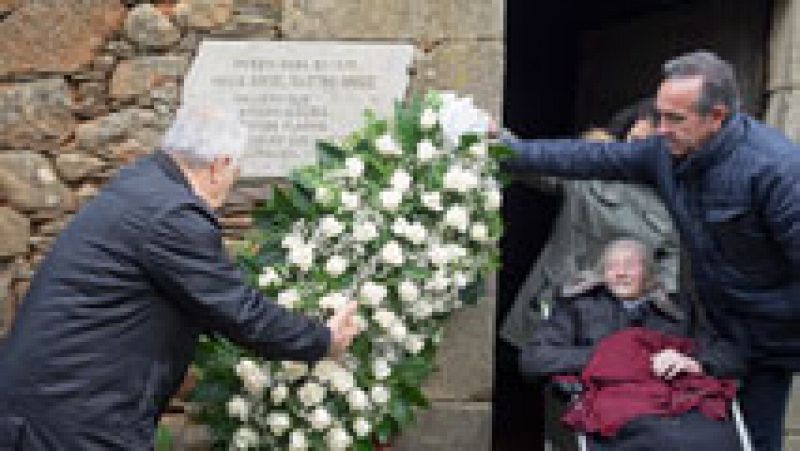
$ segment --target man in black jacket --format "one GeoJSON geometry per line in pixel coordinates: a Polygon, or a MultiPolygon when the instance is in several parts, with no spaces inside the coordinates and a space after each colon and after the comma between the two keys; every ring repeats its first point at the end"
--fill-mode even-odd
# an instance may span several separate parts
{"type": "Polygon", "coordinates": [[[160,150],[124,169],[78,213],[60,235],[34,277],[8,337],[0,345],[0,449],[49,450],[126,449],[136,450],[151,449],[157,420],[184,376],[200,332],[213,330],[269,359],[313,361],[345,351],[355,333],[352,302],[324,324],[283,309],[246,284],[223,250],[218,220],[213,211],[222,204],[238,174],[236,159],[244,149],[247,133],[232,114],[208,108],[183,108],[164,137],[160,150]]]}
{"type": "Polygon", "coordinates": [[[781,450],[783,420],[793,373],[800,369],[800,336],[796,324],[800,317],[800,149],[784,136],[740,112],[738,90],[732,67],[712,53],[699,51],[675,58],[664,65],[664,79],[657,90],[656,107],[659,118],[658,136],[630,143],[591,143],[573,140],[505,140],[518,156],[506,165],[508,170],[576,178],[620,179],[652,184],[665,203],[679,229],[696,292],[716,330],[749,352],[750,369],[740,398],[757,450],[781,450]]]}

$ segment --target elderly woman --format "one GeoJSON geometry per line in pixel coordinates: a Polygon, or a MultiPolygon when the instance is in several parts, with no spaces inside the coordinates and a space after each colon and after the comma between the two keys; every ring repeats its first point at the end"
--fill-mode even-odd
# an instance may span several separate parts
{"type": "MultiPolygon", "coordinates": [[[[700,315],[687,305],[681,305],[673,300],[654,282],[650,252],[640,241],[618,240],[608,245],[602,254],[599,275],[585,274],[575,283],[563,289],[562,298],[556,302],[551,316],[541,322],[530,341],[520,354],[519,363],[522,373],[529,378],[560,375],[581,374],[596,357],[598,346],[615,334],[625,330],[651,331],[660,333],[659,337],[692,338],[694,352],[682,352],[689,348],[667,347],[649,355],[648,376],[658,380],[678,380],[682,374],[721,377],[738,377],[743,371],[742,360],[731,346],[717,339],[706,326],[700,315]]],[[[732,422],[717,421],[692,410],[665,420],[662,415],[640,415],[620,427],[613,436],[590,434],[591,449],[625,450],[630,449],[702,449],[702,445],[715,450],[740,449],[732,422]]],[[[620,366],[635,366],[635,362],[621,360],[620,366]]],[[[639,401],[622,397],[623,401],[635,403],[639,401]]],[[[638,392],[632,391],[626,395],[634,398],[638,392]]]]}

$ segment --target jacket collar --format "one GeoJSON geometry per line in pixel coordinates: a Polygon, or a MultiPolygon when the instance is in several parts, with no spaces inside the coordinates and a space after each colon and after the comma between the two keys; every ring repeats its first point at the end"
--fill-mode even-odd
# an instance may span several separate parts
{"type": "MultiPolygon", "coordinates": [[[[599,273],[592,271],[580,271],[572,281],[564,285],[561,290],[562,297],[567,298],[573,298],[587,294],[594,290],[601,290],[608,293],[608,290],[599,273]]],[[[687,318],[685,314],[674,301],[672,301],[664,288],[660,285],[655,285],[646,296],[655,308],[675,321],[681,321],[687,318]]]]}
{"type": "Polygon", "coordinates": [[[734,149],[734,144],[744,136],[745,132],[744,115],[740,113],[734,113],[724,122],[720,131],[710,138],[707,142],[691,153],[684,159],[677,162],[675,166],[676,176],[683,177],[694,175],[699,173],[727,157],[734,149]]]}
{"type": "Polygon", "coordinates": [[[191,186],[186,177],[179,167],[171,157],[162,150],[158,149],[153,152],[152,157],[153,160],[156,164],[164,173],[168,178],[180,184],[191,191],[191,186]]]}

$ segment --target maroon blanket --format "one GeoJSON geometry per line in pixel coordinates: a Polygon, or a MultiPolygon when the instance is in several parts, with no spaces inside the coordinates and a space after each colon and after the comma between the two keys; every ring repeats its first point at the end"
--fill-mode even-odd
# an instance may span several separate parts
{"type": "Polygon", "coordinates": [[[579,378],[585,390],[562,418],[565,423],[579,431],[597,433],[606,437],[614,436],[625,423],[642,415],[676,416],[695,408],[709,418],[720,420],[727,419],[729,402],[734,398],[736,389],[734,381],[717,379],[706,375],[682,374],[669,381],[656,377],[651,370],[651,356],[662,350],[671,348],[688,355],[692,355],[694,345],[692,340],[640,328],[628,328],[608,336],[599,342],[579,378]]]}

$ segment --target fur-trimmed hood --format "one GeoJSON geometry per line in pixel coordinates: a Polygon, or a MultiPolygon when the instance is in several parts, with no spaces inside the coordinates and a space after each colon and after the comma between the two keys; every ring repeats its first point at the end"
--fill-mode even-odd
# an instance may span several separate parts
{"type": "MultiPolygon", "coordinates": [[[[609,291],[601,275],[594,271],[580,271],[566,284],[561,289],[560,294],[563,299],[569,300],[579,297],[597,289],[601,289],[609,291]]],[[[682,321],[686,319],[686,314],[669,296],[664,288],[659,284],[655,284],[646,294],[647,297],[659,311],[678,321],[682,321]]]]}

